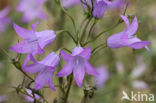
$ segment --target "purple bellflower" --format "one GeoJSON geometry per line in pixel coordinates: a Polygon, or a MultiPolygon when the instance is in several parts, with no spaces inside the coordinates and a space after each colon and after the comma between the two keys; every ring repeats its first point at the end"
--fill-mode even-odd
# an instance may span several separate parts
{"type": "MultiPolygon", "coordinates": [[[[34,102],[34,98],[32,98],[33,96],[32,90],[25,88],[27,93],[29,94],[30,96],[24,95],[24,97],[28,102],[34,102]],[[30,96],[32,96],[31,98],[30,96]]],[[[40,96],[38,94],[34,94],[35,99],[39,100],[40,99],[40,96]]]]}
{"type": "Polygon", "coordinates": [[[80,0],[61,0],[61,5],[65,8],[69,8],[75,5],[77,5],[81,3],[80,0]]]}
{"type": "Polygon", "coordinates": [[[35,73],[39,72],[39,73],[36,79],[35,80],[35,90],[40,90],[38,89],[42,88],[48,83],[51,89],[55,91],[55,89],[54,85],[52,81],[52,77],[56,67],[58,64],[60,60],[58,54],[57,54],[53,52],[51,53],[41,61],[39,61],[39,62],[35,60],[33,56],[31,54],[30,57],[31,61],[35,62],[34,63],[29,65],[23,65],[23,67],[22,67],[25,72],[30,73],[35,73]]]}
{"type": "Polygon", "coordinates": [[[0,11],[0,33],[5,31],[5,30],[8,25],[9,23],[10,25],[10,18],[8,17],[7,16],[10,11],[10,9],[11,8],[8,7],[4,8],[4,9],[0,11]]]}
{"type": "Polygon", "coordinates": [[[138,27],[138,23],[136,15],[135,17],[132,23],[133,24],[129,24],[129,21],[127,17],[122,15],[121,16],[121,17],[124,21],[126,25],[126,29],[125,30],[121,32],[111,36],[107,39],[107,43],[110,48],[114,48],[129,47],[135,49],[140,49],[145,47],[149,52],[149,48],[146,46],[148,45],[152,42],[146,41],[142,41],[134,35],[137,31],[138,27]]]}
{"type": "Polygon", "coordinates": [[[97,75],[95,79],[96,83],[96,86],[99,88],[103,87],[105,83],[108,79],[109,78],[109,74],[107,70],[104,66],[102,66],[96,69],[96,71],[97,71],[99,75],[97,75]]]}
{"type": "Polygon", "coordinates": [[[121,8],[123,5],[124,4],[122,0],[116,0],[112,1],[106,0],[94,0],[94,1],[93,16],[99,19],[103,17],[107,8],[110,10],[116,9],[117,8],[121,8]]]}
{"type": "Polygon", "coordinates": [[[60,72],[56,74],[56,76],[61,77],[67,76],[71,74],[73,72],[74,77],[76,82],[79,87],[81,87],[85,74],[85,72],[86,72],[91,75],[96,76],[99,74],[96,71],[88,61],[90,59],[91,53],[91,48],[89,47],[84,49],[81,47],[75,47],[73,50],[71,55],[68,54],[63,51],[61,51],[61,55],[64,61],[68,62],[67,63],[60,72]]]}
{"type": "Polygon", "coordinates": [[[11,47],[11,50],[18,53],[25,54],[32,54],[34,56],[36,54],[42,54],[44,52],[43,48],[48,45],[54,41],[56,36],[54,31],[50,30],[40,31],[42,32],[36,32],[35,29],[39,22],[36,22],[36,23],[32,25],[32,30],[28,30],[24,29],[16,24],[14,24],[14,28],[17,34],[25,40],[21,42],[16,45],[11,47]]]}
{"type": "Polygon", "coordinates": [[[43,4],[47,1],[45,0],[21,0],[21,1],[18,5],[16,9],[17,9],[17,11],[25,13],[24,14],[22,20],[24,22],[30,22],[37,18],[40,19],[46,19],[47,17],[47,16],[42,10],[42,8],[43,4]]]}

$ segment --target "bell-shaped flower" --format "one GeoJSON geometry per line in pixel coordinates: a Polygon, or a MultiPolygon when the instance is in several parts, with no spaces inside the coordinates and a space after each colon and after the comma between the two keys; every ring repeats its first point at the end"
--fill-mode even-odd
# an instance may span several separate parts
{"type": "Polygon", "coordinates": [[[56,74],[56,76],[61,77],[67,76],[71,74],[73,72],[74,77],[76,82],[79,87],[81,87],[85,74],[85,72],[86,72],[91,75],[95,76],[99,75],[98,74],[94,68],[89,62],[88,60],[90,59],[91,53],[91,48],[89,47],[84,49],[81,47],[75,47],[73,50],[71,55],[68,54],[63,51],[61,51],[61,55],[64,61],[68,62],[67,63],[62,69],[59,73],[56,74]]]}
{"type": "Polygon", "coordinates": [[[40,99],[40,96],[38,94],[35,93],[33,94],[33,91],[30,89],[25,88],[26,92],[28,93],[28,95],[24,95],[24,97],[28,102],[34,102],[34,98],[37,100],[39,100],[40,99]],[[31,97],[34,97],[34,98],[31,97]],[[28,96],[28,95],[30,95],[28,96]]]}
{"type": "Polygon", "coordinates": [[[25,40],[21,42],[16,45],[11,47],[11,50],[18,53],[25,54],[31,54],[33,55],[38,54],[42,54],[44,52],[43,48],[48,45],[54,41],[56,36],[54,31],[50,30],[40,31],[42,32],[36,32],[35,29],[39,22],[36,22],[36,23],[32,25],[32,30],[27,30],[21,27],[16,24],[14,24],[14,28],[17,34],[25,40]]]}
{"type": "Polygon", "coordinates": [[[4,9],[0,11],[0,33],[5,31],[6,27],[10,24],[10,18],[7,16],[10,11],[10,9],[11,8],[8,7],[4,8],[4,9]]]}
{"type": "Polygon", "coordinates": [[[61,0],[61,5],[65,8],[69,8],[73,6],[77,5],[81,3],[80,0],[61,0]]]}
{"type": "Polygon", "coordinates": [[[115,34],[111,36],[107,39],[107,43],[110,48],[114,48],[129,47],[134,49],[138,49],[145,48],[149,51],[149,48],[146,46],[148,45],[152,42],[146,41],[142,41],[134,35],[137,31],[138,27],[138,23],[136,15],[135,17],[131,24],[129,24],[129,21],[127,17],[122,15],[121,16],[121,17],[124,21],[126,25],[126,29],[123,31],[119,33],[115,34]]]}
{"type": "Polygon", "coordinates": [[[34,73],[39,72],[37,78],[35,80],[35,90],[40,90],[38,89],[42,88],[48,83],[50,88],[55,91],[55,89],[54,85],[52,81],[53,74],[55,70],[55,69],[58,64],[60,60],[58,54],[57,54],[53,52],[51,53],[41,61],[37,62],[39,61],[36,61],[32,55],[30,55],[30,59],[35,63],[27,65],[23,65],[23,67],[22,67],[25,72],[28,73],[34,73]]]}
{"type": "Polygon", "coordinates": [[[47,17],[47,15],[43,12],[42,8],[43,4],[47,1],[45,0],[21,0],[16,9],[18,10],[16,11],[23,12],[24,13],[22,19],[23,22],[30,22],[37,18],[40,19],[46,19],[47,17]]]}
{"type": "Polygon", "coordinates": [[[102,88],[105,84],[105,83],[108,79],[109,77],[109,73],[107,69],[105,68],[107,67],[102,66],[100,67],[99,67],[95,70],[97,71],[99,75],[97,75],[95,79],[96,83],[96,85],[98,88],[102,88]]]}

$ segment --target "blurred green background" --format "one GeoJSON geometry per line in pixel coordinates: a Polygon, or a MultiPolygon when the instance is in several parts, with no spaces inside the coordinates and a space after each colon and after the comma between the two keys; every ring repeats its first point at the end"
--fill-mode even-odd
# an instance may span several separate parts
{"type": "MultiPolygon", "coordinates": [[[[128,92],[133,91],[137,92],[138,91],[142,93],[151,93],[156,95],[156,0],[129,0],[129,5],[126,14],[132,17],[131,21],[133,19],[133,15],[137,15],[139,23],[139,28],[136,34],[141,40],[147,40],[153,42],[149,45],[150,51],[149,53],[146,49],[136,50],[135,51],[130,48],[126,47],[118,49],[114,49],[106,48],[102,50],[92,57],[90,61],[95,67],[97,67],[104,64],[107,68],[110,76],[103,88],[96,90],[93,97],[88,100],[88,103],[128,103],[130,102],[126,101],[121,102],[122,92],[124,90],[128,92]],[[140,65],[144,65],[146,69],[144,73],[139,77],[135,79],[131,77],[131,72],[140,65]],[[131,83],[135,80],[140,80],[145,82],[149,86],[145,89],[138,89],[133,87],[131,83]],[[119,69],[124,72],[120,73],[119,69]]],[[[17,70],[11,63],[11,62],[2,50],[0,50],[0,97],[4,95],[8,95],[8,99],[5,103],[29,103],[24,100],[21,94],[17,94],[14,88],[11,87],[17,86],[21,83],[24,77],[22,73],[17,70]]],[[[38,31],[46,30],[51,29],[57,31],[65,28],[71,32],[75,31],[74,30],[72,24],[69,18],[64,14],[56,3],[52,0],[48,0],[45,4],[43,10],[48,14],[49,18],[46,20],[42,20],[40,24],[38,25],[37,30],[38,31]]],[[[6,50],[11,57],[13,58],[17,57],[17,54],[9,50],[9,48],[17,43],[22,40],[15,32],[12,25],[9,25],[6,31],[0,34],[0,47],[6,50]]],[[[49,53],[57,50],[64,47],[71,50],[75,46],[71,39],[66,35],[62,34],[57,36],[55,42],[45,48],[45,53],[41,56],[37,55],[37,59],[40,60],[44,57],[49,53]]],[[[20,0],[0,0],[0,10],[7,6],[11,7],[11,11],[9,14],[11,21],[16,23],[21,26],[25,28],[30,29],[31,24],[38,20],[36,20],[27,24],[20,21],[22,14],[16,11],[16,6],[20,0]]],[[[109,12],[107,11],[104,17],[97,24],[94,29],[93,36],[100,32],[105,30],[115,24],[119,18],[119,16],[123,10],[121,12],[113,11],[109,12]]],[[[83,88],[79,88],[73,83],[72,89],[69,98],[70,103],[79,103],[83,97],[83,88]]],[[[75,6],[67,10],[73,16],[76,21],[77,26],[79,29],[80,24],[84,17],[83,9],[79,6],[75,6]]],[[[117,33],[121,31],[125,28],[125,24],[123,23],[116,28],[112,30],[99,39],[88,45],[93,48],[97,46],[97,45],[107,40],[108,34],[111,35],[117,33]]],[[[42,90],[45,97],[50,103],[56,98],[59,98],[59,90],[55,92],[47,88],[43,88],[42,90]]],[[[25,55],[22,55],[21,59],[21,63],[25,60],[25,55]]],[[[57,78],[55,78],[54,83],[58,83],[57,78]]],[[[29,75],[34,78],[37,75],[29,75]]]]}

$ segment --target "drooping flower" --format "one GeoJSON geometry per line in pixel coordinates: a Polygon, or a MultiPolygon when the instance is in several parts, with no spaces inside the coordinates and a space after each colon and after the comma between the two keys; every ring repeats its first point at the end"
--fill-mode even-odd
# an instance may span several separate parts
{"type": "Polygon", "coordinates": [[[68,8],[73,6],[76,5],[77,5],[81,3],[80,0],[61,0],[61,4],[64,8],[68,8]]]}
{"type": "Polygon", "coordinates": [[[91,48],[89,47],[84,49],[81,47],[75,47],[73,50],[71,55],[68,54],[63,51],[61,51],[61,55],[64,61],[68,62],[67,63],[62,69],[59,73],[56,74],[56,76],[61,77],[67,76],[71,74],[73,72],[74,77],[76,82],[79,87],[81,86],[85,75],[85,71],[86,72],[91,75],[96,76],[99,74],[96,71],[88,61],[90,59],[91,53],[91,48]]]}
{"type": "Polygon", "coordinates": [[[94,5],[93,12],[93,16],[99,19],[103,17],[106,9],[108,5],[110,5],[112,2],[105,0],[94,0],[94,5]]]}
{"type": "Polygon", "coordinates": [[[35,63],[28,65],[23,65],[23,67],[22,67],[25,72],[30,73],[35,73],[39,72],[37,78],[35,80],[35,90],[40,90],[38,89],[42,88],[48,83],[50,88],[55,91],[55,89],[54,85],[52,81],[52,77],[56,67],[58,64],[60,59],[59,58],[58,54],[57,54],[53,52],[51,53],[41,61],[37,62],[39,61],[36,61],[32,55],[29,55],[31,60],[35,63]]]}
{"type": "Polygon", "coordinates": [[[16,45],[11,47],[11,50],[18,53],[25,54],[31,54],[33,55],[38,54],[42,54],[44,52],[43,48],[48,45],[54,41],[56,36],[54,31],[50,30],[40,31],[42,32],[36,32],[35,29],[39,22],[36,22],[36,23],[32,25],[32,30],[27,30],[21,27],[16,24],[14,24],[14,28],[17,34],[25,40],[21,42],[16,45]]]}
{"type": "Polygon", "coordinates": [[[138,27],[138,23],[136,15],[132,23],[133,24],[129,24],[129,21],[127,17],[122,15],[121,16],[121,17],[124,21],[126,25],[126,29],[123,31],[119,33],[115,34],[111,36],[107,39],[107,43],[110,48],[114,48],[129,47],[135,49],[140,49],[145,47],[149,52],[149,48],[146,46],[148,45],[152,42],[146,41],[142,41],[134,35],[137,31],[138,27]]]}
{"type": "Polygon", "coordinates": [[[6,28],[10,23],[10,18],[7,16],[10,11],[10,9],[11,8],[8,7],[4,8],[4,9],[0,11],[0,33],[4,32],[6,28]]]}
{"type": "Polygon", "coordinates": [[[132,85],[135,89],[142,90],[148,88],[148,84],[146,82],[139,80],[134,80],[133,82],[132,80],[132,85]]]}
{"type": "Polygon", "coordinates": [[[96,71],[97,71],[99,75],[96,76],[96,86],[99,88],[103,87],[105,83],[108,79],[109,78],[109,74],[107,70],[104,66],[102,66],[96,69],[96,71]]]}
{"type": "Polygon", "coordinates": [[[24,89],[26,90],[27,93],[29,94],[30,96],[27,95],[24,95],[24,97],[27,101],[29,101],[29,102],[34,102],[34,98],[38,100],[40,99],[40,96],[38,94],[33,94],[32,90],[31,89],[27,89],[27,88],[24,89]],[[32,98],[33,96],[34,95],[34,98],[32,98]],[[32,96],[31,98],[30,96],[32,96]]]}
{"type": "Polygon", "coordinates": [[[45,0],[21,0],[21,1],[18,5],[16,9],[18,10],[16,11],[23,12],[24,13],[22,19],[23,22],[30,22],[37,18],[40,19],[46,19],[47,17],[47,15],[43,12],[42,8],[43,4],[47,1],[45,0]]]}

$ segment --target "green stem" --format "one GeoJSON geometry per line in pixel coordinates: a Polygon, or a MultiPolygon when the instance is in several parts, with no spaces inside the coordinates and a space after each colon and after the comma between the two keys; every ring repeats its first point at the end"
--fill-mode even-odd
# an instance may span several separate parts
{"type": "Polygon", "coordinates": [[[92,18],[93,17],[90,17],[85,26],[81,35],[80,42],[82,42],[84,38],[86,31],[90,22],[91,22],[92,18]]]}
{"type": "Polygon", "coordinates": [[[97,22],[97,19],[94,19],[94,22],[89,31],[88,36],[86,41],[88,41],[88,40],[91,35],[92,30],[97,22]]]}
{"type": "Polygon", "coordinates": [[[105,33],[113,29],[119,25],[120,23],[119,22],[110,28],[100,33],[94,38],[91,40],[85,43],[83,46],[85,46],[90,43],[96,40],[100,37],[105,33]]]}
{"type": "Polygon", "coordinates": [[[60,34],[60,33],[65,32],[70,36],[68,37],[72,37],[70,38],[75,42],[73,43],[77,44],[77,42],[72,35],[68,30],[59,30],[61,31],[57,31],[56,34],[60,34]]]}
{"type": "Polygon", "coordinates": [[[70,18],[72,22],[74,27],[75,33],[77,33],[76,26],[75,22],[73,18],[61,5],[60,3],[60,6],[63,12],[70,18]]]}
{"type": "Polygon", "coordinates": [[[68,99],[70,90],[72,85],[73,77],[73,75],[69,75],[71,76],[68,84],[68,88],[65,95],[65,101],[64,99],[65,102],[63,103],[68,103],[68,99]]]}

